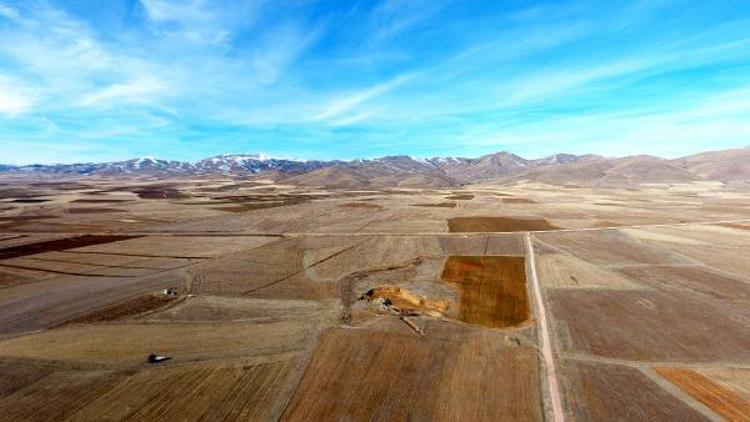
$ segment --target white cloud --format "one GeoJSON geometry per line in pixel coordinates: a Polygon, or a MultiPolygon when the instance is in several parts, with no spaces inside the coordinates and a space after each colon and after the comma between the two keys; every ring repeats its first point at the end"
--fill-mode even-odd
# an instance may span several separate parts
{"type": "Polygon", "coordinates": [[[449,4],[450,0],[386,0],[373,10],[371,18],[375,29],[373,35],[376,40],[383,40],[392,37],[400,33],[408,30],[427,20],[439,12],[449,4]]]}
{"type": "Polygon", "coordinates": [[[327,105],[319,114],[314,117],[314,120],[324,120],[340,116],[350,111],[359,105],[386,93],[408,81],[414,79],[415,74],[404,74],[396,77],[386,82],[361,91],[356,92],[340,98],[327,105]]]}
{"type": "Polygon", "coordinates": [[[6,77],[0,75],[0,114],[10,117],[23,113],[31,109],[35,102],[36,95],[30,89],[23,87],[19,81],[6,77]]]}
{"type": "Polygon", "coordinates": [[[146,16],[156,34],[166,39],[187,41],[192,43],[217,46],[221,45],[230,46],[232,34],[241,29],[251,27],[260,15],[259,11],[265,0],[144,0],[140,0],[146,16]]]}
{"type": "Polygon", "coordinates": [[[0,4],[0,17],[3,17],[12,20],[16,20],[20,19],[20,15],[17,10],[8,6],[0,4]]]}
{"type": "Polygon", "coordinates": [[[344,118],[334,120],[331,122],[331,126],[338,127],[342,127],[351,125],[365,121],[376,113],[372,110],[366,110],[366,111],[343,117],[344,118]]]}
{"type": "Polygon", "coordinates": [[[322,29],[318,28],[308,31],[291,24],[283,24],[276,27],[268,36],[257,43],[249,61],[252,71],[253,78],[262,85],[269,85],[277,82],[300,55],[320,37],[322,29]]]}
{"type": "Polygon", "coordinates": [[[140,0],[141,3],[145,9],[149,18],[153,21],[158,22],[168,22],[172,21],[187,22],[193,23],[209,19],[211,16],[210,12],[206,9],[204,1],[200,0],[184,1],[154,0],[140,0]]]}
{"type": "Polygon", "coordinates": [[[90,94],[84,97],[79,104],[85,106],[111,105],[117,103],[147,103],[155,101],[158,97],[158,95],[166,91],[167,85],[162,81],[158,79],[150,77],[142,77],[127,82],[114,84],[90,94]]]}

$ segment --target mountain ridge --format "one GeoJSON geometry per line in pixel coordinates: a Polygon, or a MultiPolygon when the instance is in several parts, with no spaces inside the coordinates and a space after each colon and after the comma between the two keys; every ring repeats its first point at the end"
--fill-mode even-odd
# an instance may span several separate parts
{"type": "Polygon", "coordinates": [[[750,185],[750,147],[726,150],[704,152],[674,159],[643,155],[611,158],[590,154],[579,155],[560,153],[537,159],[527,159],[506,151],[493,153],[474,158],[460,157],[437,157],[418,159],[403,154],[369,159],[341,160],[301,160],[270,157],[262,154],[222,154],[191,162],[146,157],[114,162],[14,166],[0,164],[0,174],[70,177],[113,176],[177,177],[194,176],[268,177],[277,180],[300,185],[339,187],[421,186],[444,187],[489,182],[505,183],[536,182],[560,185],[623,185],[645,183],[656,183],[714,181],[735,185],[750,185]]]}

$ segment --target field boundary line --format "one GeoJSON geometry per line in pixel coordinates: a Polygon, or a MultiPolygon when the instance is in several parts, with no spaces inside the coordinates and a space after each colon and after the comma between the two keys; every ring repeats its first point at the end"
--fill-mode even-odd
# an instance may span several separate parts
{"type": "Polygon", "coordinates": [[[564,413],[551,345],[545,307],[537,276],[535,258],[531,236],[531,233],[526,233],[525,241],[529,262],[531,279],[538,313],[540,326],[541,348],[542,353],[545,364],[545,371],[547,375],[549,392],[552,406],[553,417],[555,422],[565,422],[564,413]]]}

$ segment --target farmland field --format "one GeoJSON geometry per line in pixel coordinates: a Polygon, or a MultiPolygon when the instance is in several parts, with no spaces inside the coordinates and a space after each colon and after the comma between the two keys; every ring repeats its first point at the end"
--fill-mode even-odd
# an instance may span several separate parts
{"type": "Polygon", "coordinates": [[[478,185],[469,190],[429,188],[355,190],[314,188],[216,178],[173,181],[99,179],[75,183],[42,185],[13,182],[46,202],[4,200],[0,218],[0,407],[8,420],[554,420],[561,415],[568,420],[742,420],[750,415],[750,266],[750,194],[702,185],[645,186],[640,189],[549,187],[538,183],[507,186],[478,185]],[[160,363],[148,363],[151,354],[170,358],[160,363]]]}

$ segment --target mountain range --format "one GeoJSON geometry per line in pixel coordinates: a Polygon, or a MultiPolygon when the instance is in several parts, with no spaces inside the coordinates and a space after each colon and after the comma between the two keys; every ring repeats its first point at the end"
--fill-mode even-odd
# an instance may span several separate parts
{"type": "Polygon", "coordinates": [[[608,158],[597,155],[558,154],[539,159],[527,159],[508,152],[500,152],[476,158],[444,157],[417,159],[403,155],[371,159],[320,161],[271,158],[261,155],[221,155],[193,162],[163,160],[152,158],[142,158],[116,162],[20,166],[0,165],[0,174],[16,176],[26,175],[59,177],[124,176],[161,178],[166,177],[198,177],[222,175],[236,177],[262,177],[285,183],[300,185],[351,188],[374,187],[446,187],[489,182],[498,183],[536,182],[558,185],[593,186],[625,186],[643,183],[672,183],[702,181],[714,181],[736,186],[750,186],[750,147],[696,154],[676,159],[666,159],[645,155],[632,156],[621,158],[608,158]]]}

